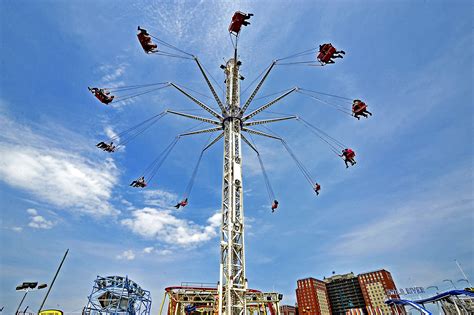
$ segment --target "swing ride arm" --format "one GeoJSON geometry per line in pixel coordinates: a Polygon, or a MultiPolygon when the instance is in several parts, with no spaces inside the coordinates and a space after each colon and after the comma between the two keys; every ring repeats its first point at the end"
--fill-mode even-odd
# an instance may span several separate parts
{"type": "Polygon", "coordinates": [[[198,66],[207,84],[217,103],[223,114],[224,116],[227,112],[223,104],[217,94],[214,88],[204,70],[200,62],[197,57],[194,57],[194,59],[198,66]]]}
{"type": "Polygon", "coordinates": [[[179,91],[190,99],[202,108],[208,112],[216,118],[220,119],[218,120],[223,120],[223,117],[220,115],[215,111],[185,91],[177,85],[171,82],[170,81],[170,85],[177,89],[179,91]]]}
{"type": "Polygon", "coordinates": [[[283,94],[271,101],[257,109],[252,112],[246,116],[242,118],[243,123],[244,122],[249,119],[253,117],[278,102],[282,99],[295,91],[296,91],[299,89],[296,87],[283,94]]]}
{"type": "Polygon", "coordinates": [[[184,113],[177,112],[172,110],[168,110],[165,112],[172,114],[185,117],[188,118],[204,122],[216,125],[221,125],[221,122],[203,117],[193,115],[184,113]]]}
{"type": "Polygon", "coordinates": [[[273,119],[261,120],[247,122],[243,123],[243,126],[251,126],[265,124],[270,123],[287,120],[294,119],[298,119],[298,117],[296,116],[289,116],[287,117],[277,118],[273,119]]]}
{"type": "Polygon", "coordinates": [[[258,156],[259,154],[259,153],[255,146],[243,135],[241,135],[242,139],[251,149],[255,151],[258,156]]]}
{"type": "Polygon", "coordinates": [[[203,149],[203,153],[205,151],[220,140],[222,137],[223,139],[224,134],[223,132],[220,134],[212,141],[203,149]]]}
{"type": "Polygon", "coordinates": [[[248,132],[248,133],[257,135],[270,138],[273,139],[279,140],[283,142],[284,140],[280,137],[275,136],[259,131],[252,129],[246,128],[242,128],[242,131],[248,132]]]}
{"type": "Polygon", "coordinates": [[[258,92],[261,87],[271,71],[275,65],[277,61],[276,60],[272,62],[269,68],[264,75],[252,93],[242,108],[239,114],[242,116],[247,109],[250,104],[255,96],[258,92]]]}
{"type": "Polygon", "coordinates": [[[183,133],[179,135],[180,137],[185,136],[195,135],[198,134],[209,133],[218,131],[223,130],[222,127],[215,127],[217,128],[212,128],[199,130],[191,132],[183,133]]]}

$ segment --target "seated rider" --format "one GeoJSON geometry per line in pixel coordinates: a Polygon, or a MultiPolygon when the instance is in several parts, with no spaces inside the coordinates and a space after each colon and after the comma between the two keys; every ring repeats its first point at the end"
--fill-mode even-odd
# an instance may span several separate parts
{"type": "Polygon", "coordinates": [[[108,144],[104,142],[99,142],[96,146],[101,149],[107,152],[115,152],[116,146],[115,146],[112,141],[110,144],[108,144]]]}
{"type": "Polygon", "coordinates": [[[143,188],[147,186],[146,182],[145,181],[144,176],[141,177],[136,180],[132,181],[132,184],[131,182],[130,186],[139,188],[143,188]]]}
{"type": "Polygon", "coordinates": [[[325,64],[329,64],[336,63],[331,59],[334,58],[342,58],[345,53],[343,50],[339,51],[337,51],[335,47],[330,43],[326,43],[319,46],[319,53],[317,57],[317,58],[321,63],[325,64]]]}
{"type": "Polygon", "coordinates": [[[343,157],[347,169],[349,167],[347,163],[351,163],[352,166],[356,164],[356,162],[354,158],[355,157],[355,153],[352,149],[348,148],[342,150],[342,155],[339,156],[342,157],[343,157]]]}
{"type": "Polygon", "coordinates": [[[276,200],[274,200],[271,207],[272,213],[276,211],[275,210],[278,208],[279,202],[276,200]]]}
{"type": "Polygon", "coordinates": [[[111,93],[105,89],[97,88],[96,87],[92,88],[88,87],[89,91],[94,94],[97,99],[103,103],[107,105],[113,101],[114,97],[114,96],[109,94],[111,93]]]}
{"type": "Polygon", "coordinates": [[[157,45],[152,43],[152,39],[148,32],[144,29],[140,28],[140,26],[138,26],[138,31],[140,31],[137,35],[139,41],[142,47],[147,54],[157,52],[157,45]]]}
{"type": "Polygon", "coordinates": [[[315,183],[314,190],[317,195],[319,195],[319,191],[321,190],[321,187],[319,183],[315,183]]]}
{"type": "Polygon", "coordinates": [[[372,113],[367,110],[367,105],[363,102],[360,100],[356,99],[353,101],[352,110],[354,117],[360,120],[360,117],[358,116],[364,116],[362,117],[368,118],[368,115],[372,116],[372,113]]]}
{"type": "Polygon", "coordinates": [[[236,11],[233,16],[232,19],[231,23],[228,28],[229,32],[234,33],[237,35],[240,32],[242,25],[247,26],[251,24],[247,21],[254,14],[249,13],[249,14],[244,13],[240,11],[236,11]]]}
{"type": "Polygon", "coordinates": [[[185,207],[188,203],[188,198],[185,198],[185,199],[177,203],[174,207],[177,209],[179,209],[181,207],[185,207]]]}

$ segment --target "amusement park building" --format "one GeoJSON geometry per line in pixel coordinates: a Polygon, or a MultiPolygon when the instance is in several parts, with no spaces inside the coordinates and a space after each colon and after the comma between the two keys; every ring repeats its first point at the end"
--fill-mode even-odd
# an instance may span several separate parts
{"type": "Polygon", "coordinates": [[[296,292],[298,307],[298,313],[301,315],[331,315],[331,310],[326,285],[323,281],[317,279],[311,278],[304,279],[297,280],[297,287],[296,292]]]}
{"type": "MultiPolygon", "coordinates": [[[[358,277],[360,285],[367,309],[370,315],[372,310],[379,309],[386,313],[390,314],[391,310],[389,306],[384,303],[385,300],[390,299],[398,299],[400,298],[398,294],[391,294],[396,291],[396,286],[390,273],[385,269],[359,274],[358,277]]],[[[402,308],[399,309],[400,314],[405,314],[405,310],[402,308]]]]}
{"type": "Polygon", "coordinates": [[[348,309],[359,309],[365,307],[365,302],[358,279],[358,277],[351,272],[351,273],[341,275],[337,275],[324,279],[329,297],[331,306],[332,314],[337,315],[344,315],[348,309]]]}
{"type": "MultiPolygon", "coordinates": [[[[314,278],[298,279],[296,293],[299,315],[340,315],[365,313],[366,314],[392,314],[393,312],[390,306],[383,303],[388,299],[399,299],[398,295],[392,293],[396,291],[396,286],[389,271],[383,269],[360,274],[357,276],[352,273],[340,275],[334,275],[322,281],[314,278]]],[[[406,314],[404,307],[397,307],[399,314],[406,314]]]]}
{"type": "Polygon", "coordinates": [[[280,314],[283,315],[297,315],[298,313],[297,308],[294,306],[286,305],[282,305],[280,308],[280,314]]]}

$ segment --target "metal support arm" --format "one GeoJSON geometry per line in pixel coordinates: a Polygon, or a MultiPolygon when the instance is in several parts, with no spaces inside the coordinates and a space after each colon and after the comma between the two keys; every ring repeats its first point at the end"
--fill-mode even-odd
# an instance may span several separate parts
{"type": "Polygon", "coordinates": [[[273,61],[269,68],[264,75],[261,80],[258,84],[253,92],[242,108],[240,112],[240,115],[243,115],[246,110],[261,87],[271,71],[275,65],[277,61],[273,61]]]}
{"type": "Polygon", "coordinates": [[[198,130],[181,134],[180,133],[179,137],[193,135],[207,133],[209,133],[219,131],[224,129],[221,127],[216,127],[218,128],[213,128],[198,130]]]}
{"type": "Polygon", "coordinates": [[[216,125],[220,125],[222,124],[218,121],[217,121],[203,117],[193,115],[184,113],[182,113],[170,110],[168,110],[165,112],[172,114],[181,116],[192,119],[197,120],[208,123],[216,125]]]}
{"type": "Polygon", "coordinates": [[[222,137],[223,139],[224,134],[223,132],[219,135],[212,141],[203,149],[203,152],[219,141],[222,137]]]}
{"type": "Polygon", "coordinates": [[[299,89],[296,87],[283,94],[266,104],[257,109],[248,115],[242,118],[242,121],[245,121],[253,117],[259,113],[263,111],[279,101],[290,94],[299,89]]]}
{"type": "Polygon", "coordinates": [[[175,84],[174,83],[170,83],[170,85],[177,89],[179,91],[190,99],[202,108],[208,112],[212,115],[220,120],[221,120],[224,118],[212,109],[191,95],[175,84]]]}
{"type": "Polygon", "coordinates": [[[218,104],[218,105],[224,115],[226,112],[226,110],[223,104],[217,94],[215,90],[205,72],[197,57],[193,57],[196,62],[201,72],[215,99],[218,104]]]}
{"type": "Polygon", "coordinates": [[[244,135],[241,135],[242,139],[251,149],[255,151],[258,156],[259,154],[259,153],[255,146],[252,144],[251,143],[244,135]]]}
{"type": "Polygon", "coordinates": [[[287,117],[278,118],[272,119],[262,120],[247,122],[244,123],[243,126],[251,126],[265,124],[270,123],[287,120],[292,119],[296,119],[299,117],[295,116],[289,116],[287,117]]]}
{"type": "Polygon", "coordinates": [[[282,138],[275,136],[259,131],[247,128],[242,128],[242,132],[243,131],[253,134],[266,137],[273,139],[279,140],[283,142],[284,140],[282,138]]]}

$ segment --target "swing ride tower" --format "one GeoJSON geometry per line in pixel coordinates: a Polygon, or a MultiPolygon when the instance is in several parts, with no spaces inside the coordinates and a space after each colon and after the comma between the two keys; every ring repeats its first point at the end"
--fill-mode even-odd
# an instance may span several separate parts
{"type": "Polygon", "coordinates": [[[290,116],[271,119],[247,121],[298,89],[292,89],[246,115],[244,113],[263,84],[276,62],[272,63],[242,108],[240,104],[240,75],[239,68],[242,63],[238,60],[237,47],[234,48],[234,58],[229,59],[223,68],[226,78],[226,93],[225,106],[221,101],[202,66],[196,56],[194,59],[198,66],[221,111],[218,113],[192,96],[174,83],[169,84],[174,87],[219,120],[210,119],[169,110],[166,112],[219,126],[212,128],[199,130],[181,134],[179,137],[219,131],[223,131],[204,148],[201,154],[222,138],[224,138],[222,193],[222,216],[220,234],[220,255],[218,292],[218,315],[239,315],[246,314],[248,297],[248,285],[245,271],[244,218],[242,174],[242,141],[251,147],[260,159],[258,149],[241,133],[244,132],[279,140],[283,142],[283,139],[247,127],[298,118],[294,116],[290,116]]]}
{"type": "MultiPolygon", "coordinates": [[[[260,79],[248,98],[241,107],[240,70],[241,62],[238,58],[237,42],[238,32],[234,34],[235,38],[233,56],[222,66],[225,76],[225,101],[220,99],[203,66],[197,57],[159,39],[139,27],[139,30],[148,36],[148,41],[142,42],[143,38],[139,40],[146,53],[191,60],[196,63],[212,95],[211,100],[217,103],[219,110],[207,105],[188,92],[189,88],[170,82],[118,88],[116,91],[128,91],[135,88],[142,89],[131,95],[122,96],[121,101],[168,87],[174,88],[213,117],[203,117],[169,109],[109,139],[111,145],[101,142],[96,146],[110,153],[116,151],[112,141],[119,141],[117,148],[123,146],[167,114],[176,115],[211,125],[209,128],[185,132],[178,135],[171,143],[131,186],[144,188],[155,175],[179,139],[183,137],[219,132],[202,150],[183,199],[176,207],[186,206],[204,152],[223,138],[223,166],[220,241],[219,280],[216,288],[190,287],[169,287],[165,295],[161,310],[168,295],[169,301],[168,315],[189,312],[184,309],[204,309],[214,315],[242,315],[265,312],[267,306],[272,315],[279,315],[279,305],[282,295],[274,292],[266,293],[249,289],[246,274],[244,235],[245,231],[243,198],[242,143],[248,145],[257,155],[265,181],[273,212],[278,206],[257,147],[251,136],[255,135],[279,141],[288,152],[311,187],[318,194],[319,186],[306,168],[296,157],[285,140],[272,132],[268,133],[252,128],[286,120],[297,120],[328,145],[337,156],[342,158],[339,151],[348,147],[302,118],[294,115],[257,120],[253,119],[294,92],[306,95],[315,100],[335,107],[339,111],[352,116],[344,105],[334,105],[315,96],[315,94],[346,100],[350,99],[330,94],[295,87],[263,97],[280,94],[272,100],[247,113],[246,112],[275,65],[286,65],[297,64],[315,66],[324,66],[323,61],[298,61],[281,63],[281,61],[317,53],[317,47],[287,57],[275,60],[248,86],[260,79]],[[172,53],[157,49],[157,45],[150,45],[151,38],[161,45],[174,51],[172,53]]],[[[107,89],[89,89],[104,104],[110,103],[113,99],[107,89]],[[103,101],[108,97],[110,101],[103,101]]]]}
{"type": "Polygon", "coordinates": [[[246,297],[247,283],[245,273],[244,221],[243,194],[242,184],[241,121],[239,117],[240,109],[239,84],[239,65],[236,54],[228,61],[225,68],[226,80],[226,90],[227,116],[223,121],[224,135],[224,146],[222,196],[222,209],[219,281],[218,289],[219,299],[219,313],[228,315],[245,313],[246,307],[246,297]]]}

